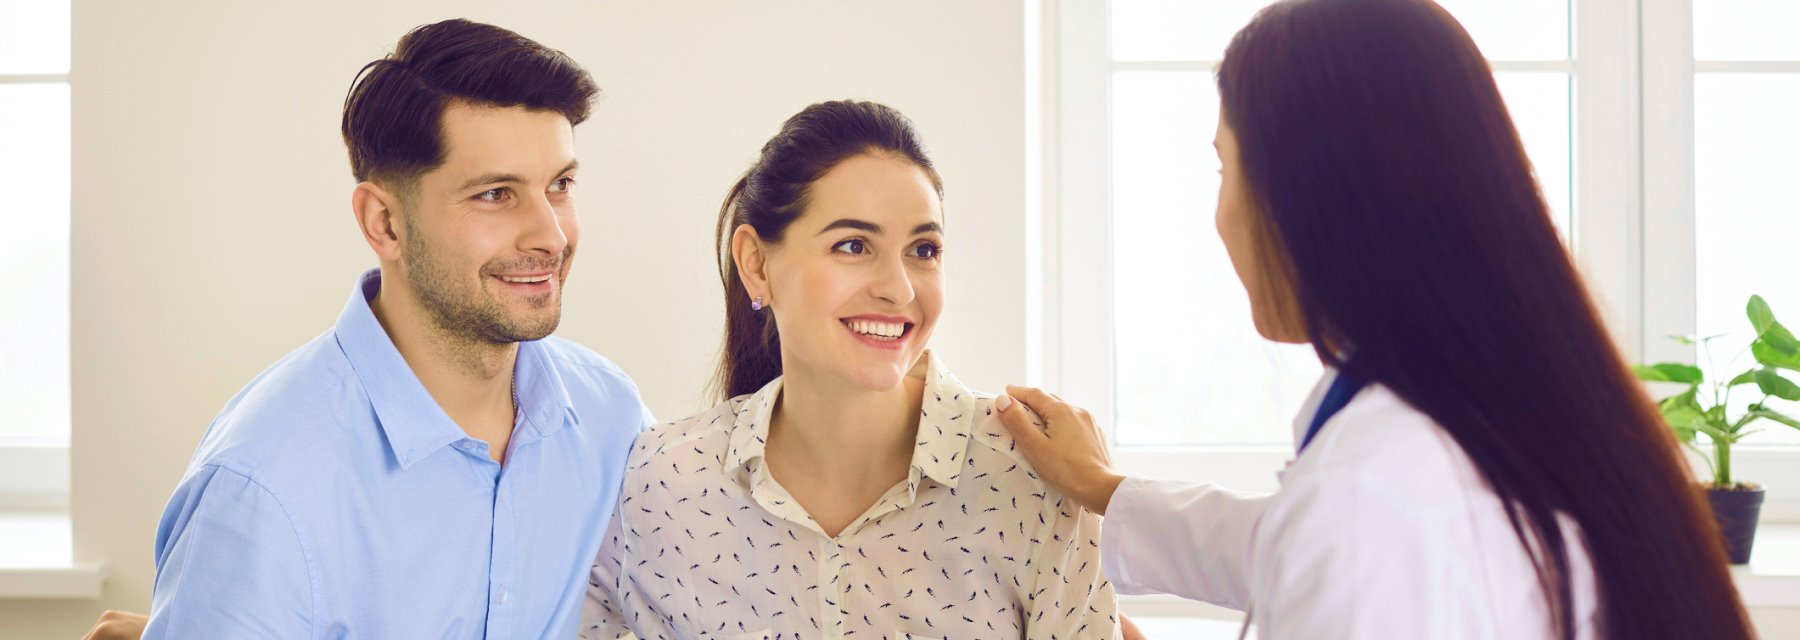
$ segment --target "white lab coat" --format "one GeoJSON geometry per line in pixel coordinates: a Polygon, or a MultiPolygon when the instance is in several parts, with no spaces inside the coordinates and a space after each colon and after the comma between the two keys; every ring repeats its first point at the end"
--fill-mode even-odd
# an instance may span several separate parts
{"type": "MultiPolygon", "coordinates": [[[[1112,496],[1102,529],[1103,565],[1119,594],[1167,593],[1241,610],[1249,606],[1260,640],[1332,638],[1451,638],[1468,640],[1547,637],[1549,614],[1535,573],[1498,500],[1459,445],[1434,422],[1382,386],[1370,384],[1330,419],[1300,457],[1281,473],[1281,488],[1272,495],[1243,494],[1212,485],[1130,478],[1112,496]]],[[[1570,550],[1577,638],[1594,638],[1595,597],[1591,569],[1574,523],[1563,519],[1570,550]]],[[[1328,371],[1295,423],[1297,442],[1336,373],[1328,371]]]]}

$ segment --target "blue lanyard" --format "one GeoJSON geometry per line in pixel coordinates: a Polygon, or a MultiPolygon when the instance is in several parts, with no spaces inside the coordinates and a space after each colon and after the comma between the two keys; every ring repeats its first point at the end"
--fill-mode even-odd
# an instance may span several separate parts
{"type": "Polygon", "coordinates": [[[1297,447],[1297,454],[1302,451],[1314,438],[1328,420],[1344,408],[1367,384],[1365,380],[1345,369],[1339,371],[1323,397],[1318,408],[1297,447]]]}

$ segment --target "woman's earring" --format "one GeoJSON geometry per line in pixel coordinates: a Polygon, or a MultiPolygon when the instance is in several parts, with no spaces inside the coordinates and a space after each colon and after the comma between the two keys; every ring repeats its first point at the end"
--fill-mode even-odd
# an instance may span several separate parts
{"type": "Polygon", "coordinates": [[[758,296],[751,302],[751,309],[754,311],[761,311],[765,307],[762,296],[758,296]]]}

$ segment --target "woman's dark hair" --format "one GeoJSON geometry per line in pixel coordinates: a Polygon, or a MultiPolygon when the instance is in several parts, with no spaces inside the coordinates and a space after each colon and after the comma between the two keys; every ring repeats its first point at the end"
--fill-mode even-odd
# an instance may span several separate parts
{"type": "Polygon", "coordinates": [[[788,226],[804,212],[811,185],[844,160],[863,154],[882,154],[909,162],[926,172],[940,198],[943,192],[942,183],[911,121],[894,108],[874,102],[849,100],[814,103],[786,121],[779,132],[763,146],[758,158],[732,188],[721,206],[715,233],[718,265],[724,290],[726,318],[724,343],[714,385],[722,399],[754,392],[782,374],[779,336],[768,308],[755,312],[731,252],[731,236],[740,225],[749,225],[764,242],[780,243],[788,226]]]}
{"type": "Polygon", "coordinates": [[[1442,8],[1425,0],[1289,0],[1266,8],[1232,39],[1217,75],[1224,119],[1235,135],[1243,172],[1263,216],[1263,236],[1292,280],[1301,321],[1322,360],[1385,386],[1434,420],[1458,443],[1499,497],[1546,593],[1555,637],[1574,636],[1569,547],[1558,514],[1577,523],[1598,585],[1598,622],[1603,637],[1640,639],[1745,638],[1752,634],[1729,573],[1718,533],[1667,426],[1616,350],[1554,226],[1487,63],[1466,31],[1442,8]]]}
{"type": "Polygon", "coordinates": [[[407,190],[419,176],[443,164],[446,154],[441,123],[445,108],[454,100],[482,106],[515,107],[559,113],[575,126],[586,120],[598,89],[590,75],[568,56],[504,28],[460,19],[452,19],[415,28],[400,39],[393,53],[364,66],[354,81],[345,101],[341,127],[356,180],[383,182],[407,190]]]}

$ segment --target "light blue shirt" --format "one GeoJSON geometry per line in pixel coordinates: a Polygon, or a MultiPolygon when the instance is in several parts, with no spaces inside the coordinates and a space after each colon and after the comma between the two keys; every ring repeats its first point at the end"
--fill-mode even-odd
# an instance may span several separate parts
{"type": "Polygon", "coordinates": [[[515,371],[519,409],[504,467],[490,459],[486,443],[470,437],[437,405],[402,358],[368,306],[381,284],[378,270],[364,274],[334,328],[268,368],[234,397],[214,421],[158,524],[155,547],[157,574],[147,638],[527,638],[574,637],[587,575],[616,501],[630,445],[651,420],[631,380],[609,361],[576,344],[556,338],[520,343],[515,371]]]}

